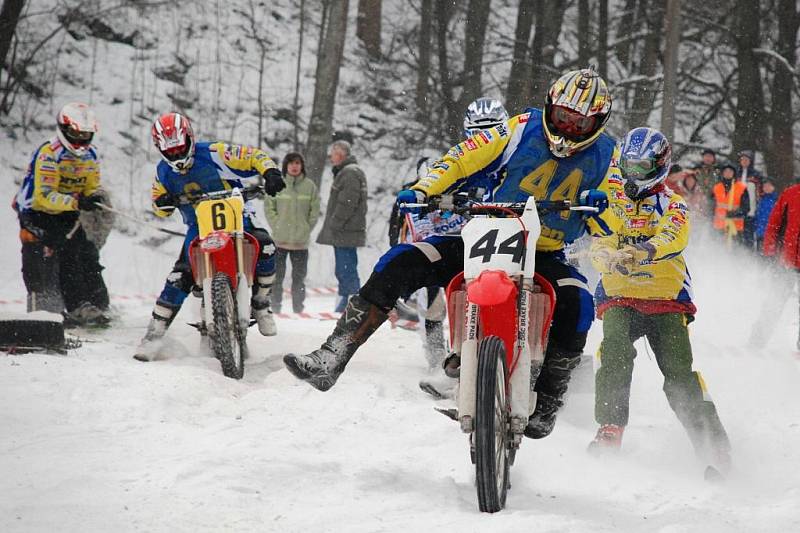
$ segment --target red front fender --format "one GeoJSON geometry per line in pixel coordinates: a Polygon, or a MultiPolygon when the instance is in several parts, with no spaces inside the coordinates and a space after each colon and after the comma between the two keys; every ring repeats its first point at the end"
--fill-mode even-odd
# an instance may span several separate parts
{"type": "Polygon", "coordinates": [[[467,293],[469,301],[483,307],[493,306],[501,304],[509,300],[515,300],[517,293],[517,287],[505,272],[497,270],[488,270],[480,273],[478,277],[472,281],[467,286],[467,293]]]}

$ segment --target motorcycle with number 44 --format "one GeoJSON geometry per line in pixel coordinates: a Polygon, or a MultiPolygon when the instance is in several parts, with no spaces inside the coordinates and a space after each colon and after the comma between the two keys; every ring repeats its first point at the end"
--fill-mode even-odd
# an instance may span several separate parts
{"type": "Polygon", "coordinates": [[[469,435],[470,457],[476,469],[476,483],[480,512],[497,512],[504,508],[510,482],[509,471],[521,442],[528,420],[536,405],[535,384],[542,366],[549,329],[555,307],[555,291],[547,280],[535,272],[536,246],[541,230],[539,214],[562,211],[581,211],[596,212],[597,208],[573,205],[568,201],[537,201],[531,196],[525,203],[478,203],[457,195],[430,198],[426,204],[402,204],[405,208],[439,209],[463,215],[470,219],[460,233],[464,243],[464,270],[450,282],[446,290],[452,352],[446,363],[451,369],[458,360],[457,412],[444,413],[459,422],[462,431],[469,435]]]}
{"type": "Polygon", "coordinates": [[[195,285],[202,289],[201,320],[195,326],[203,336],[207,336],[215,356],[219,360],[225,376],[238,379],[244,376],[244,361],[247,357],[246,333],[251,321],[250,295],[260,248],[258,240],[252,235],[244,231],[244,206],[246,199],[241,189],[235,188],[230,190],[207,193],[193,200],[198,223],[198,236],[190,243],[189,256],[195,285]]]}

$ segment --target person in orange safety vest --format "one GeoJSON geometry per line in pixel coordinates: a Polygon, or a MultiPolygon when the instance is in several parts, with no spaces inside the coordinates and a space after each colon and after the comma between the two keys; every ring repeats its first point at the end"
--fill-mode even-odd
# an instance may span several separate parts
{"type": "Polygon", "coordinates": [[[721,168],[721,180],[713,187],[713,196],[715,204],[713,227],[727,237],[728,242],[739,241],[744,229],[744,216],[748,213],[750,205],[750,198],[745,184],[734,180],[736,169],[732,165],[726,164],[721,168]]]}

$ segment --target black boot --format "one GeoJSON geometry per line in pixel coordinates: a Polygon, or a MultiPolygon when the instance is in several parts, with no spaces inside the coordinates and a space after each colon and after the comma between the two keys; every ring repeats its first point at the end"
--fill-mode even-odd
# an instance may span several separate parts
{"type": "Polygon", "coordinates": [[[524,432],[526,437],[534,439],[540,439],[549,435],[553,430],[556,420],[557,413],[563,404],[562,399],[540,392],[537,395],[537,402],[534,412],[530,417],[524,432]]]}
{"type": "Polygon", "coordinates": [[[537,393],[537,402],[534,412],[529,419],[524,433],[528,438],[539,439],[548,436],[554,428],[558,411],[563,406],[563,398],[566,392],[572,370],[579,365],[581,352],[569,352],[553,347],[548,347],[548,352],[535,386],[537,393]]]}
{"type": "Polygon", "coordinates": [[[320,391],[327,391],[334,385],[358,347],[364,343],[388,317],[387,313],[365,300],[359,294],[351,297],[342,315],[339,319],[332,333],[319,349],[305,355],[289,354],[284,356],[283,360],[288,370],[299,379],[305,380],[320,391]]]}

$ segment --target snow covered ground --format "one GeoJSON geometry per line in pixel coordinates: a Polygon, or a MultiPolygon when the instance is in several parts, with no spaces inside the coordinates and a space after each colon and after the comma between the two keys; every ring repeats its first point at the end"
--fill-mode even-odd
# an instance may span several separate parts
{"type": "MultiPolygon", "coordinates": [[[[599,460],[585,453],[594,432],[590,368],[580,376],[553,435],[541,441],[525,441],[513,469],[507,509],[493,516],[479,514],[466,438],[454,423],[432,410],[434,403],[416,387],[427,370],[417,334],[385,326],[363,347],[335,388],[322,394],[290,376],[279,359],[284,352],[314,349],[332,328],[331,321],[281,320],[277,338],[262,339],[254,329],[249,337],[252,355],[242,382],[226,379],[188,325],[194,302],[187,306],[169,334],[169,360],[144,364],[130,358],[149,316],[151,300],[117,300],[120,322],[113,330],[88,334],[84,346],[65,355],[0,355],[0,531],[526,531],[800,531],[800,404],[798,397],[800,367],[793,351],[797,323],[796,304],[774,312],[775,334],[765,350],[754,351],[743,348],[760,302],[760,279],[755,270],[708,247],[694,247],[691,256],[700,313],[692,331],[697,368],[703,371],[734,446],[735,471],[725,485],[708,484],[684,434],[664,399],[658,369],[641,344],[634,378],[631,421],[620,456],[599,460]]],[[[154,249],[138,245],[145,235],[132,238],[115,233],[103,253],[112,294],[145,295],[156,292],[172,263],[175,241],[154,249]]],[[[6,254],[0,262],[0,300],[23,297],[15,233],[9,230],[0,236],[6,254]]],[[[310,311],[329,311],[333,298],[309,298],[310,311]]],[[[596,323],[586,352],[594,352],[601,337],[596,323]]],[[[1,224],[13,228],[10,210],[0,210],[1,224]]]]}

